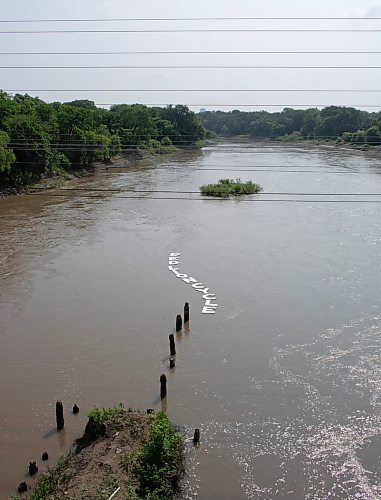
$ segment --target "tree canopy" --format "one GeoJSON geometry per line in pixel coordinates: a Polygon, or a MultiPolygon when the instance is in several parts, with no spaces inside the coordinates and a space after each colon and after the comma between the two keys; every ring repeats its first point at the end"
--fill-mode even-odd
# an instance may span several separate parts
{"type": "Polygon", "coordinates": [[[347,142],[364,143],[371,145],[377,145],[381,143],[381,112],[370,113],[350,107],[330,106],[321,110],[314,108],[303,110],[286,108],[281,112],[272,113],[265,111],[248,112],[236,110],[227,112],[219,111],[202,111],[199,115],[205,127],[219,135],[225,136],[248,135],[258,138],[290,138],[311,139],[315,138],[332,140],[339,139],[347,142]]]}
{"type": "Polygon", "coordinates": [[[37,97],[18,94],[12,96],[0,90],[0,185],[22,185],[37,181],[44,175],[60,174],[64,171],[91,166],[96,161],[109,161],[112,157],[137,149],[151,149],[157,152],[165,152],[172,146],[194,146],[206,137],[207,132],[200,120],[187,106],[150,107],[140,104],[129,105],[123,104],[112,106],[110,110],[97,107],[93,101],[84,99],[64,103],[56,102],[48,104],[37,97]]]}

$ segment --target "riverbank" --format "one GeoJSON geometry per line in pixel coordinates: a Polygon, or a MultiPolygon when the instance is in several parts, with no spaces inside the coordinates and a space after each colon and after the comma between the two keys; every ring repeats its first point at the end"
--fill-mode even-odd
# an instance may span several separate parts
{"type": "Polygon", "coordinates": [[[253,143],[262,145],[264,144],[273,143],[287,145],[298,145],[319,147],[317,146],[326,147],[337,148],[341,150],[355,151],[367,153],[381,153],[381,146],[377,145],[373,146],[365,143],[360,144],[347,142],[343,140],[341,141],[330,139],[316,139],[310,138],[306,139],[299,136],[286,136],[267,138],[260,138],[252,137],[249,135],[238,135],[236,136],[231,136],[227,137],[223,136],[218,136],[215,141],[222,141],[244,143],[253,143]]]}
{"type": "Polygon", "coordinates": [[[107,170],[111,168],[121,168],[130,166],[139,161],[159,158],[169,156],[171,157],[177,154],[180,154],[184,151],[194,150],[191,148],[186,149],[176,148],[160,153],[155,153],[145,150],[134,150],[122,156],[117,156],[108,161],[100,161],[94,162],[91,166],[82,168],[78,170],[65,171],[63,175],[52,175],[41,178],[38,182],[30,185],[17,187],[5,186],[0,186],[0,199],[15,196],[41,191],[60,188],[70,181],[83,177],[90,176],[98,171],[107,170]]]}
{"type": "MultiPolygon", "coordinates": [[[[181,479],[184,473],[183,456],[183,438],[171,425],[165,413],[143,413],[120,406],[110,409],[93,409],[89,415],[89,419],[83,436],[76,440],[74,451],[61,458],[56,466],[38,477],[34,488],[31,492],[30,500],[54,500],[72,498],[79,500],[92,499],[108,499],[116,492],[115,497],[133,499],[142,498],[171,499],[179,492],[181,479]]],[[[13,499],[25,497],[16,495],[13,499]]]]}

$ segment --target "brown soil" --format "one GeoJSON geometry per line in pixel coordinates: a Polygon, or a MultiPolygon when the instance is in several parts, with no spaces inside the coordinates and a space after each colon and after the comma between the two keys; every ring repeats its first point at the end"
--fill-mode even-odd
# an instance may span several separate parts
{"type": "Polygon", "coordinates": [[[71,170],[66,173],[68,177],[62,177],[57,175],[42,177],[37,183],[32,186],[12,187],[4,186],[0,186],[0,198],[4,198],[17,195],[26,194],[30,192],[43,191],[49,189],[53,189],[58,188],[65,184],[68,180],[71,180],[77,177],[82,177],[92,175],[98,170],[105,170],[109,168],[125,167],[135,162],[144,158],[144,154],[139,151],[131,151],[122,156],[118,156],[107,162],[96,162],[90,167],[77,170],[71,170]]]}
{"type": "Polygon", "coordinates": [[[69,499],[82,500],[107,499],[120,487],[115,499],[138,498],[134,495],[137,483],[132,470],[129,470],[127,457],[133,456],[147,440],[149,428],[154,416],[136,412],[124,412],[123,414],[114,416],[107,420],[103,428],[104,435],[93,440],[95,436],[92,429],[87,426],[84,436],[78,440],[76,453],[69,456],[65,464],[63,478],[60,482],[54,494],[46,496],[47,500],[69,499]]]}

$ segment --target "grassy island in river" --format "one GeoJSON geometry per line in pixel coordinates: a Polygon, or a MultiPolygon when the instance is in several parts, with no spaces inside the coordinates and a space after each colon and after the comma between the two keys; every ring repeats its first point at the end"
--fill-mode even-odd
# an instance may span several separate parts
{"type": "Polygon", "coordinates": [[[200,189],[201,193],[206,196],[221,197],[226,198],[230,196],[237,196],[257,193],[262,190],[261,186],[252,182],[252,181],[243,182],[238,178],[236,179],[220,179],[218,183],[205,185],[201,186],[200,189]]]}

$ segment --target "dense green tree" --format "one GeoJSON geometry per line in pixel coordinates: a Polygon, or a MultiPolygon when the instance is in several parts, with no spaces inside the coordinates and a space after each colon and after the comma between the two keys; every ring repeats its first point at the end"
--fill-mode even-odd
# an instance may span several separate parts
{"type": "Polygon", "coordinates": [[[11,149],[9,149],[8,144],[10,139],[8,135],[4,132],[0,130],[0,173],[7,173],[10,169],[11,165],[16,159],[15,155],[11,149]]]}
{"type": "Polygon", "coordinates": [[[60,174],[64,170],[91,166],[96,161],[108,161],[114,156],[132,149],[142,148],[157,152],[167,151],[171,144],[182,145],[192,145],[206,136],[206,131],[199,118],[185,106],[171,106],[167,108],[150,108],[141,104],[127,105],[117,105],[108,110],[97,107],[91,100],[77,100],[63,104],[56,102],[49,104],[36,97],[18,94],[13,97],[6,93],[0,91],[0,183],[20,185],[38,180],[41,176],[56,173],[60,174]]]}
{"type": "Polygon", "coordinates": [[[330,106],[320,110],[313,108],[302,110],[297,110],[290,108],[286,108],[281,112],[270,113],[266,111],[257,111],[251,112],[234,110],[229,112],[215,111],[203,111],[199,115],[205,127],[219,135],[230,136],[244,134],[259,138],[275,138],[296,139],[307,138],[334,139],[341,138],[348,142],[366,142],[371,145],[377,145],[379,140],[377,131],[381,124],[381,113],[370,113],[350,107],[330,106]],[[364,134],[369,128],[373,128],[371,132],[364,134]],[[372,135],[376,137],[372,143],[372,135]],[[352,134],[343,136],[344,133],[352,134]]]}
{"type": "Polygon", "coordinates": [[[373,146],[380,145],[381,143],[381,132],[378,126],[372,126],[366,130],[365,137],[365,142],[373,146]]]}

